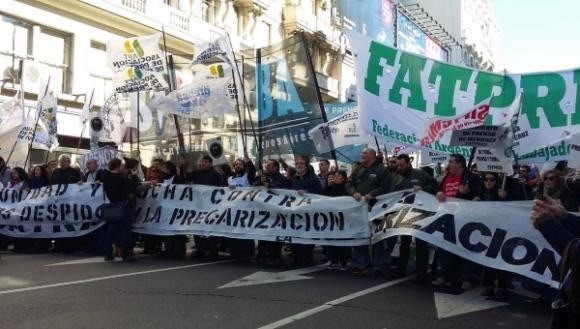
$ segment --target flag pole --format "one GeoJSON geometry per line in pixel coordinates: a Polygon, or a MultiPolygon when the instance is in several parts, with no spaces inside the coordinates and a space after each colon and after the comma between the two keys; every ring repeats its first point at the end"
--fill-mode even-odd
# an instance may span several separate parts
{"type": "MultiPolygon", "coordinates": [[[[81,144],[82,140],[82,136],[85,130],[86,122],[87,118],[83,121],[81,131],[77,145],[76,149],[75,154],[78,154],[81,144]]],[[[93,87],[89,101],[88,115],[89,114],[90,116],[94,94],[95,89],[93,87]]]]}
{"type": "MultiPolygon", "coordinates": [[[[244,155],[247,154],[248,149],[247,148],[247,140],[245,137],[245,131],[243,125],[242,118],[240,110],[239,98],[238,93],[237,85],[234,77],[233,81],[235,90],[236,90],[235,96],[236,106],[236,111],[238,115],[239,124],[240,126],[240,130],[242,138],[243,152],[244,155]]],[[[232,67],[232,77],[234,74],[234,70],[232,67]]]]}
{"type": "Polygon", "coordinates": [[[31,154],[31,150],[36,136],[36,131],[42,110],[42,101],[48,92],[49,87],[51,78],[49,75],[48,79],[43,95],[39,100],[39,101],[37,105],[37,110],[35,124],[33,131],[32,137],[27,153],[23,167],[26,168],[29,159],[31,154]]]}
{"type": "MultiPolygon", "coordinates": [[[[259,120],[259,115],[263,109],[264,103],[263,105],[262,94],[263,90],[262,81],[261,56],[261,47],[256,50],[256,70],[255,68],[256,74],[256,99],[258,111],[258,122],[259,120]]],[[[259,166],[257,167],[261,168],[262,152],[262,134],[260,133],[257,137],[257,157],[259,166]]],[[[250,122],[252,122],[251,117],[250,118],[250,122]]],[[[253,124],[252,127],[253,130],[253,124]]]]}
{"type": "MultiPolygon", "coordinates": [[[[315,89],[317,98],[321,111],[323,122],[328,122],[328,121],[318,83],[316,76],[316,72],[313,64],[312,59],[307,41],[304,32],[299,32],[301,37],[302,42],[304,46],[310,71],[315,85],[315,89]]],[[[338,169],[338,163],[335,150],[334,149],[329,152],[332,159],[335,163],[335,165],[338,169]]],[[[330,137],[331,141],[332,143],[332,137],[330,137]]],[[[332,147],[334,148],[334,142],[332,147]]]]}
{"type": "MultiPolygon", "coordinates": [[[[240,83],[242,94],[243,104],[250,118],[250,125],[255,142],[258,140],[256,136],[256,131],[252,120],[250,111],[245,91],[245,84],[243,80],[237,63],[237,59],[235,54],[229,33],[226,33],[227,40],[232,54],[234,63],[230,63],[232,66],[232,71],[236,71],[236,74],[240,83]],[[234,65],[236,68],[236,70],[233,70],[234,65]]],[[[258,158],[258,166],[261,167],[261,158],[258,158]]],[[[244,144],[244,147],[247,151],[247,140],[244,144]]],[[[244,133],[241,138],[244,139],[244,133]]],[[[240,122],[240,126],[242,126],[242,122],[240,122]]],[[[234,85],[235,83],[235,77],[234,79],[234,85]]],[[[258,149],[262,149],[259,147],[258,145],[258,149]]],[[[241,114],[240,119],[241,121],[241,114]]],[[[227,55],[226,58],[227,60],[227,55]]]]}
{"type": "Polygon", "coordinates": [[[140,93],[141,92],[137,91],[137,117],[136,115],[137,124],[136,122],[137,128],[137,153],[139,160],[139,162],[141,162],[140,151],[140,93]]]}
{"type": "MultiPolygon", "coordinates": [[[[162,26],[162,30],[164,51],[166,63],[169,71],[168,73],[170,82],[169,90],[170,92],[176,89],[176,80],[175,75],[174,64],[172,55],[167,55],[166,36],[164,26],[162,26]]],[[[179,125],[179,121],[177,115],[173,114],[174,123],[176,128],[178,143],[180,152],[183,156],[184,152],[185,154],[184,139],[179,125]]]]}

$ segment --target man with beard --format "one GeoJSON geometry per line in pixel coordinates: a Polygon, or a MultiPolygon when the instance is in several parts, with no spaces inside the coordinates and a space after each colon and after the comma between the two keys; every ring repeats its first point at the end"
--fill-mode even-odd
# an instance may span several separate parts
{"type": "MultiPolygon", "coordinates": [[[[397,170],[393,178],[393,187],[392,191],[397,191],[411,189],[415,192],[421,190],[435,195],[438,190],[438,183],[434,178],[421,169],[413,169],[409,154],[401,154],[396,157],[397,161],[397,170]]],[[[418,275],[416,278],[417,282],[428,282],[427,272],[429,259],[428,258],[428,248],[426,242],[415,238],[416,244],[416,268],[418,275]]],[[[394,278],[399,278],[405,276],[409,255],[412,236],[400,236],[401,242],[399,249],[399,256],[397,262],[397,269],[390,275],[394,278]]],[[[387,239],[387,253],[390,255],[397,241],[397,235],[387,239]]]]}
{"type": "MultiPolygon", "coordinates": [[[[201,157],[197,167],[192,173],[192,180],[193,184],[198,184],[212,186],[223,186],[225,185],[221,176],[213,167],[213,160],[208,154],[201,157]]],[[[218,251],[219,237],[207,237],[196,235],[194,235],[194,239],[196,250],[193,258],[205,258],[208,253],[210,257],[215,258],[219,257],[218,251]]]]}
{"type": "MultiPolygon", "coordinates": [[[[243,187],[249,187],[254,180],[256,172],[255,166],[250,159],[246,151],[245,150],[243,159],[238,159],[234,161],[234,170],[233,175],[227,178],[227,181],[230,188],[243,187]]],[[[245,239],[223,238],[222,239],[233,257],[240,257],[245,258],[253,256],[255,248],[254,241],[253,239],[245,239]]]]}
{"type": "MultiPolygon", "coordinates": [[[[392,176],[389,172],[378,158],[375,150],[371,148],[366,148],[361,155],[361,166],[356,169],[351,175],[347,183],[347,193],[357,201],[363,200],[371,206],[377,196],[390,192],[392,176]]],[[[367,273],[370,259],[368,246],[358,246],[353,248],[353,266],[352,273],[359,274],[367,273]]],[[[386,251],[385,242],[381,241],[373,245],[373,258],[372,265],[376,275],[380,275],[386,273],[387,268],[386,263],[386,251]]]]}

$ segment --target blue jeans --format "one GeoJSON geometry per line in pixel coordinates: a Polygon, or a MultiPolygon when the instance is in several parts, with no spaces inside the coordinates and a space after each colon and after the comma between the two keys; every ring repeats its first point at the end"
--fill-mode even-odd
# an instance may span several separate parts
{"type": "MultiPolygon", "coordinates": [[[[384,240],[379,242],[372,245],[373,256],[372,263],[372,268],[376,271],[380,271],[385,273],[388,269],[386,260],[387,256],[386,249],[386,241],[384,240]]],[[[356,269],[366,269],[369,265],[370,260],[369,249],[367,245],[362,246],[357,246],[353,247],[353,267],[356,269]]]]}

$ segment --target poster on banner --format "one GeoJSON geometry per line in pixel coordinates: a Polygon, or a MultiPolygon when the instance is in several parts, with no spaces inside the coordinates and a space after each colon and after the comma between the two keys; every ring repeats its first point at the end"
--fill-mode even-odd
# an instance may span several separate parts
{"type": "MultiPolygon", "coordinates": [[[[422,191],[402,198],[402,202],[388,202],[386,210],[373,214],[381,220],[373,221],[372,238],[373,243],[398,235],[410,235],[464,258],[485,266],[516,273],[558,288],[559,272],[559,255],[533,226],[529,218],[532,202],[478,202],[455,199],[440,204],[433,196],[422,191]]],[[[380,198],[376,204],[383,204],[380,198]]]]}
{"type": "Polygon", "coordinates": [[[567,166],[576,170],[580,170],[580,133],[575,133],[577,134],[572,135],[568,141],[570,146],[569,149],[569,153],[568,162],[567,166]]]}
{"type": "Polygon", "coordinates": [[[122,142],[123,138],[125,134],[126,126],[124,115],[119,105],[122,94],[114,93],[108,98],[103,106],[98,110],[90,111],[90,119],[89,123],[91,136],[102,142],[113,142],[119,146],[122,142]]]}
{"type": "Polygon", "coordinates": [[[227,163],[227,160],[225,158],[225,154],[221,137],[217,137],[206,140],[207,149],[209,154],[209,155],[213,160],[213,166],[227,163]]]}
{"type": "Polygon", "coordinates": [[[478,171],[483,172],[489,172],[504,173],[508,175],[513,175],[513,161],[511,157],[506,155],[502,152],[496,152],[492,149],[486,148],[477,148],[476,151],[474,160],[477,165],[478,171]]]}
{"type": "Polygon", "coordinates": [[[318,152],[323,153],[329,152],[337,148],[349,145],[364,144],[368,143],[371,137],[364,133],[363,133],[358,122],[358,110],[355,109],[343,114],[324,123],[319,124],[308,132],[308,134],[312,140],[318,152]]]}
{"type": "Polygon", "coordinates": [[[420,153],[420,166],[424,166],[441,163],[446,163],[449,159],[449,154],[441,153],[434,152],[429,150],[421,150],[420,153]]]}
{"type": "MultiPolygon", "coordinates": [[[[446,118],[434,118],[428,121],[423,134],[419,142],[419,146],[425,147],[437,141],[443,137],[445,133],[450,132],[462,131],[481,126],[489,113],[489,102],[491,98],[489,98],[466,113],[454,117],[446,118]]],[[[456,146],[470,146],[453,143],[453,139],[452,137],[450,144],[456,146]]]]}
{"type": "MultiPolygon", "coordinates": [[[[388,138],[403,144],[419,145],[421,132],[425,121],[434,118],[444,119],[466,113],[493,94],[489,106],[489,113],[485,119],[485,125],[500,125],[513,107],[520,104],[517,98],[520,94],[521,105],[514,135],[514,151],[517,157],[533,158],[534,154],[540,159],[539,151],[548,145],[557,145],[565,140],[568,135],[580,130],[580,105],[576,102],[580,69],[551,73],[515,74],[497,74],[437,61],[386,46],[354,32],[348,32],[349,39],[354,53],[361,126],[364,130],[374,136],[388,138]]],[[[449,139],[445,137],[425,147],[437,152],[469,155],[469,148],[450,145],[449,139]]]]}
{"type": "Polygon", "coordinates": [[[455,146],[478,147],[492,147],[498,143],[505,134],[507,134],[507,127],[482,125],[478,127],[462,130],[453,131],[450,141],[450,144],[455,146]]]}
{"type": "Polygon", "coordinates": [[[107,63],[114,73],[113,78],[114,87],[116,92],[132,92],[148,90],[161,90],[167,88],[168,85],[163,75],[167,73],[167,69],[164,55],[158,45],[162,34],[154,34],[149,36],[110,40],[107,43],[107,63]]]}
{"type": "Polygon", "coordinates": [[[96,160],[98,165],[98,169],[108,169],[108,165],[109,161],[115,158],[122,159],[123,157],[122,152],[116,148],[111,146],[105,146],[95,150],[91,150],[89,153],[84,156],[83,168],[86,168],[86,165],[89,160],[96,160]]]}

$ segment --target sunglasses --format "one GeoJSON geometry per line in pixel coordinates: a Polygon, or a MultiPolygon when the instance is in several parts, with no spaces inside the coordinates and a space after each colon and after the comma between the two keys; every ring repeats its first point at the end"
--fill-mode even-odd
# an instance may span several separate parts
{"type": "Polygon", "coordinates": [[[551,181],[556,179],[556,177],[554,176],[548,176],[550,177],[546,177],[545,179],[551,181]]]}
{"type": "Polygon", "coordinates": [[[484,181],[493,182],[497,181],[496,180],[495,178],[491,177],[488,177],[484,178],[484,181]]]}

